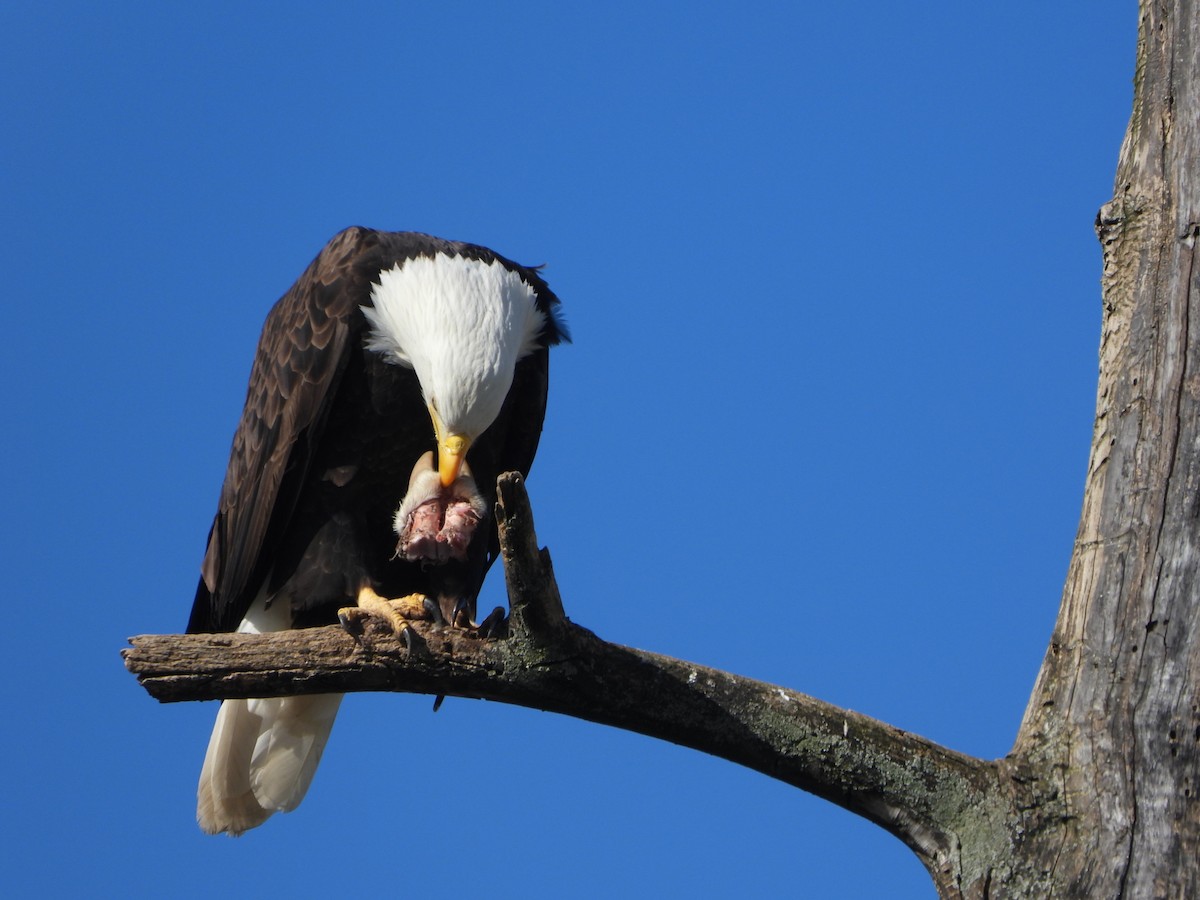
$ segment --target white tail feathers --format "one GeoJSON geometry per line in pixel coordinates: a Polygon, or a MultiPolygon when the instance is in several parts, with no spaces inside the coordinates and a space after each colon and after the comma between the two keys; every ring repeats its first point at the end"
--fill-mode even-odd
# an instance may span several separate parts
{"type": "MultiPolygon", "coordinates": [[[[221,704],[202,768],[197,793],[197,820],[202,830],[211,834],[226,832],[235,836],[260,825],[275,812],[288,812],[298,806],[309,787],[329,737],[343,694],[327,694],[266,699],[228,700],[221,704]]],[[[251,605],[237,631],[244,633],[262,633],[288,629],[291,625],[291,613],[287,603],[271,603],[264,587],[251,605]]]]}
{"type": "Polygon", "coordinates": [[[289,812],[301,802],[310,784],[331,731],[343,695],[333,694],[266,699],[224,701],[218,714],[201,773],[198,791],[197,819],[202,831],[213,834],[224,831],[236,836],[259,825],[276,812],[289,812]]]}

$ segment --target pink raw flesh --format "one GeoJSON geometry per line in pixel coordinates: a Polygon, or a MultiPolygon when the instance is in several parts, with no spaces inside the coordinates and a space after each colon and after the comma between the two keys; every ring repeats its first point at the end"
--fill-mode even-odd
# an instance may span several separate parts
{"type": "Polygon", "coordinates": [[[464,500],[456,499],[447,504],[443,527],[436,538],[448,546],[452,557],[458,559],[465,559],[470,541],[479,520],[470,503],[464,500]]]}
{"type": "Polygon", "coordinates": [[[397,549],[399,555],[408,560],[440,563],[451,559],[464,560],[474,531],[480,520],[469,502],[458,498],[439,496],[426,501],[415,509],[404,526],[397,549]]]}

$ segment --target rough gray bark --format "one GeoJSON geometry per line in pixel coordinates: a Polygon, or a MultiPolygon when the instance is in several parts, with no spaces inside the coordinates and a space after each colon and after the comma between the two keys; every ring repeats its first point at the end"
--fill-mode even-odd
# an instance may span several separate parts
{"type": "Polygon", "coordinates": [[[942,897],[1200,897],[1200,815],[1194,794],[1200,787],[1200,492],[1200,341],[1191,312],[1200,288],[1200,271],[1194,267],[1200,224],[1200,27],[1194,0],[1141,3],[1133,117],[1120,156],[1114,197],[1096,219],[1104,255],[1104,314],[1096,420],[1082,517],[1056,628],[1012,752],[1002,761],[975,760],[875,721],[782,688],[603,641],[565,618],[546,553],[538,551],[524,490],[515,476],[501,479],[499,519],[512,614],[510,635],[492,642],[420,626],[415,650],[404,652],[389,635],[369,635],[365,650],[337,628],[264,636],[202,635],[136,637],[125,661],[152,694],[165,701],[330,691],[397,690],[486,698],[570,714],[680,743],[738,762],[829,799],[880,824],[906,842],[923,859],[942,897]]]}
{"type": "Polygon", "coordinates": [[[1056,629],[1013,752],[1055,787],[1060,825],[1046,829],[1036,842],[1048,883],[1075,897],[1200,897],[1200,815],[1195,802],[1200,747],[1198,545],[1200,538],[1200,396],[1198,342],[1196,239],[1200,229],[1200,23],[1193,0],[1141,4],[1134,110],[1119,158],[1114,199],[1101,210],[1096,223],[1104,254],[1103,287],[1104,313],[1096,420],[1082,517],[1056,629]]]}

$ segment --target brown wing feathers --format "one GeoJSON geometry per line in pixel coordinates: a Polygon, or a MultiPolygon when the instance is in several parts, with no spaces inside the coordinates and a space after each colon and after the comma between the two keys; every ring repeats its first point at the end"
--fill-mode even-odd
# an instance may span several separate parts
{"type": "Polygon", "coordinates": [[[249,382],[245,407],[237,430],[188,631],[222,631],[236,628],[253,598],[250,594],[264,578],[273,521],[278,531],[295,503],[302,477],[323,420],[326,403],[332,398],[349,344],[350,317],[357,308],[348,291],[353,279],[350,267],[360,235],[352,229],[334,239],[271,310],[264,325],[249,382]],[[286,472],[293,496],[279,496],[286,472]]]}

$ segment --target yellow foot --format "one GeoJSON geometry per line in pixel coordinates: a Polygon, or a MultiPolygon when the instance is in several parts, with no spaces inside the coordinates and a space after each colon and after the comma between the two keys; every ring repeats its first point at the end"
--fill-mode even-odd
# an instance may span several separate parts
{"type": "Polygon", "coordinates": [[[358,593],[357,606],[339,609],[338,615],[343,628],[356,638],[362,634],[365,620],[373,616],[385,620],[397,637],[402,639],[411,650],[412,639],[409,622],[415,620],[434,620],[436,608],[423,594],[415,593],[396,599],[383,598],[370,587],[364,587],[358,593]]]}

